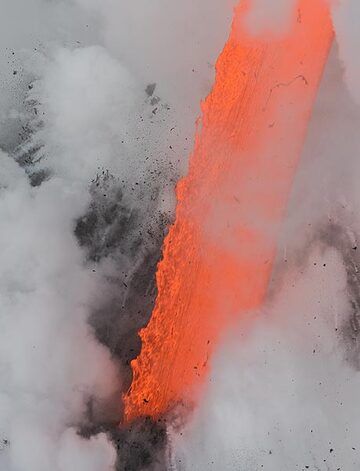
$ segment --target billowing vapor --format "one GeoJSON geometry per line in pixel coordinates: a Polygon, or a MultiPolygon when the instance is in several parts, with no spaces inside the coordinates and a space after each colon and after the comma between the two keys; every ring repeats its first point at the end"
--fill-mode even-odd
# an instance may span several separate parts
{"type": "Polygon", "coordinates": [[[357,21],[354,12],[355,4],[343,1],[333,7],[338,44],[333,48],[314,111],[286,219],[267,301],[259,313],[250,312],[223,340],[222,345],[212,362],[212,371],[203,401],[180,434],[175,426],[172,434],[173,460],[179,470],[223,469],[228,470],[280,469],[323,470],[358,469],[360,462],[358,444],[360,417],[357,411],[356,399],[360,391],[359,360],[359,285],[358,266],[359,197],[358,186],[360,141],[358,135],[360,112],[358,105],[359,81],[357,75],[357,21]]]}
{"type": "Polygon", "coordinates": [[[185,171],[200,100],[208,93],[212,82],[214,62],[225,41],[232,15],[232,2],[185,1],[182,8],[158,0],[149,5],[145,2],[86,1],[4,0],[0,22],[0,166],[1,265],[0,271],[0,469],[4,471],[102,471],[114,469],[118,458],[112,439],[121,417],[121,393],[128,385],[128,361],[138,347],[136,332],[148,319],[142,310],[150,289],[148,280],[159,256],[163,230],[171,217],[174,206],[173,188],[178,175],[185,171]]]}
{"type": "MultiPolygon", "coordinates": [[[[174,215],[174,187],[178,177],[185,174],[201,100],[208,94],[214,80],[214,64],[228,36],[235,0],[182,0],[181,4],[164,0],[3,0],[0,21],[0,419],[0,471],[92,471],[166,469],[167,463],[149,469],[149,457],[158,444],[143,429],[140,444],[134,434],[124,447],[118,425],[122,414],[121,395],[129,386],[131,377],[129,362],[140,352],[138,330],[148,322],[156,292],[154,277],[164,234],[174,215]]],[[[168,431],[170,468],[189,471],[278,469],[357,470],[360,463],[358,440],[360,423],[355,400],[360,390],[358,332],[360,328],[357,235],[360,230],[358,176],[360,96],[358,0],[333,0],[332,7],[337,39],[321,88],[288,211],[267,302],[261,311],[250,314],[225,337],[212,362],[211,374],[201,402],[184,427],[172,424],[168,431]]],[[[295,0],[255,0],[247,19],[250,31],[255,34],[285,32],[290,16],[297,15],[295,0]]]]}
{"type": "Polygon", "coordinates": [[[357,469],[360,462],[357,445],[360,423],[360,418],[354,406],[354,398],[360,387],[360,376],[344,361],[339,332],[343,319],[339,316],[349,310],[343,292],[345,288],[345,274],[340,257],[332,249],[323,254],[315,250],[308,255],[311,261],[301,275],[292,270],[287,273],[286,281],[272,303],[252,319],[250,328],[238,329],[229,337],[224,340],[224,345],[215,359],[207,395],[186,436],[177,441],[178,460],[185,464],[184,469],[199,470],[209,469],[242,470],[266,469],[270,470],[287,469],[357,469]]]}

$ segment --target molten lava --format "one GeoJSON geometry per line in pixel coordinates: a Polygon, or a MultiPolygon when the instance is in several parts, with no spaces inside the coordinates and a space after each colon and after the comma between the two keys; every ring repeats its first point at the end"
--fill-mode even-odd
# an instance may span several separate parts
{"type": "Polygon", "coordinates": [[[138,358],[132,362],[133,383],[125,399],[125,419],[129,421],[141,416],[158,417],[179,401],[190,402],[193,389],[206,374],[209,357],[223,332],[245,312],[258,307],[264,300],[275,254],[277,234],[286,206],[292,182],[302,147],[311,111],[333,36],[333,31],[327,4],[324,0],[300,0],[288,32],[280,36],[269,33],[254,37],[248,31],[243,21],[251,1],[241,1],[235,12],[231,35],[216,65],[216,80],[212,91],[204,103],[188,174],[178,185],[176,219],[164,243],[163,258],[158,267],[157,278],[158,296],[149,326],[141,331],[142,350],[138,358]]]}

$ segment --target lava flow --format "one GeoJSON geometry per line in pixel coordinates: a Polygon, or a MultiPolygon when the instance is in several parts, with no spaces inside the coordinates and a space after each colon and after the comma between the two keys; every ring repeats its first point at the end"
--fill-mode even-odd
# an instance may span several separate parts
{"type": "Polygon", "coordinates": [[[150,322],[141,332],[142,350],[138,358],[132,362],[133,382],[125,398],[125,420],[129,421],[142,416],[158,417],[180,401],[188,404],[195,386],[204,381],[210,356],[222,333],[248,310],[256,309],[264,300],[275,254],[277,234],[282,220],[302,147],[312,107],[333,37],[333,30],[327,3],[323,0],[300,0],[288,31],[280,36],[269,32],[256,36],[251,35],[245,25],[244,19],[251,5],[250,1],[242,1],[236,9],[230,37],[216,65],[216,80],[212,91],[202,105],[202,112],[188,174],[178,185],[176,219],[164,243],[163,258],[158,267],[157,276],[158,297],[150,322]]]}

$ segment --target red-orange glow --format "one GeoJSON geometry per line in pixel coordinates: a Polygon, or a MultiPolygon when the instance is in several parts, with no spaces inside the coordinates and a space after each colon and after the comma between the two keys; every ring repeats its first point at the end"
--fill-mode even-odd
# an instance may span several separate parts
{"type": "Polygon", "coordinates": [[[224,330],[246,311],[259,307],[265,296],[276,250],[277,233],[285,210],[293,178],[301,151],[311,111],[333,36],[327,3],[322,0],[300,0],[289,31],[281,37],[268,34],[262,37],[251,37],[242,23],[250,1],[242,1],[236,10],[231,35],[217,63],[214,88],[204,103],[188,174],[178,185],[176,219],[164,243],[163,258],[158,267],[157,278],[158,296],[149,326],[141,331],[142,349],[140,356],[132,363],[133,383],[125,399],[125,419],[129,421],[140,416],[158,417],[178,401],[187,401],[189,392],[206,374],[209,357],[224,330]]]}

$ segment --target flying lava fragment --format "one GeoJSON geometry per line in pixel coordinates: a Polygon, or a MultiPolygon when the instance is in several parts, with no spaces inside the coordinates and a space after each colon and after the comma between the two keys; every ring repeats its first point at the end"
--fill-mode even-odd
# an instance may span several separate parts
{"type": "Polygon", "coordinates": [[[208,369],[208,361],[222,333],[245,313],[260,306],[265,297],[276,251],[277,238],[301,152],[311,112],[333,37],[333,29],[326,0],[299,0],[289,29],[280,36],[269,32],[254,36],[248,31],[244,19],[252,3],[242,0],[236,9],[230,36],[216,64],[216,78],[212,91],[202,104],[202,115],[198,122],[194,151],[190,159],[188,174],[178,183],[176,218],[164,242],[162,261],[158,264],[157,277],[158,296],[150,322],[141,332],[142,348],[139,357],[132,362],[133,376],[132,385],[124,398],[126,423],[145,415],[157,419],[178,403],[192,404],[194,391],[204,382],[208,369]]]}

